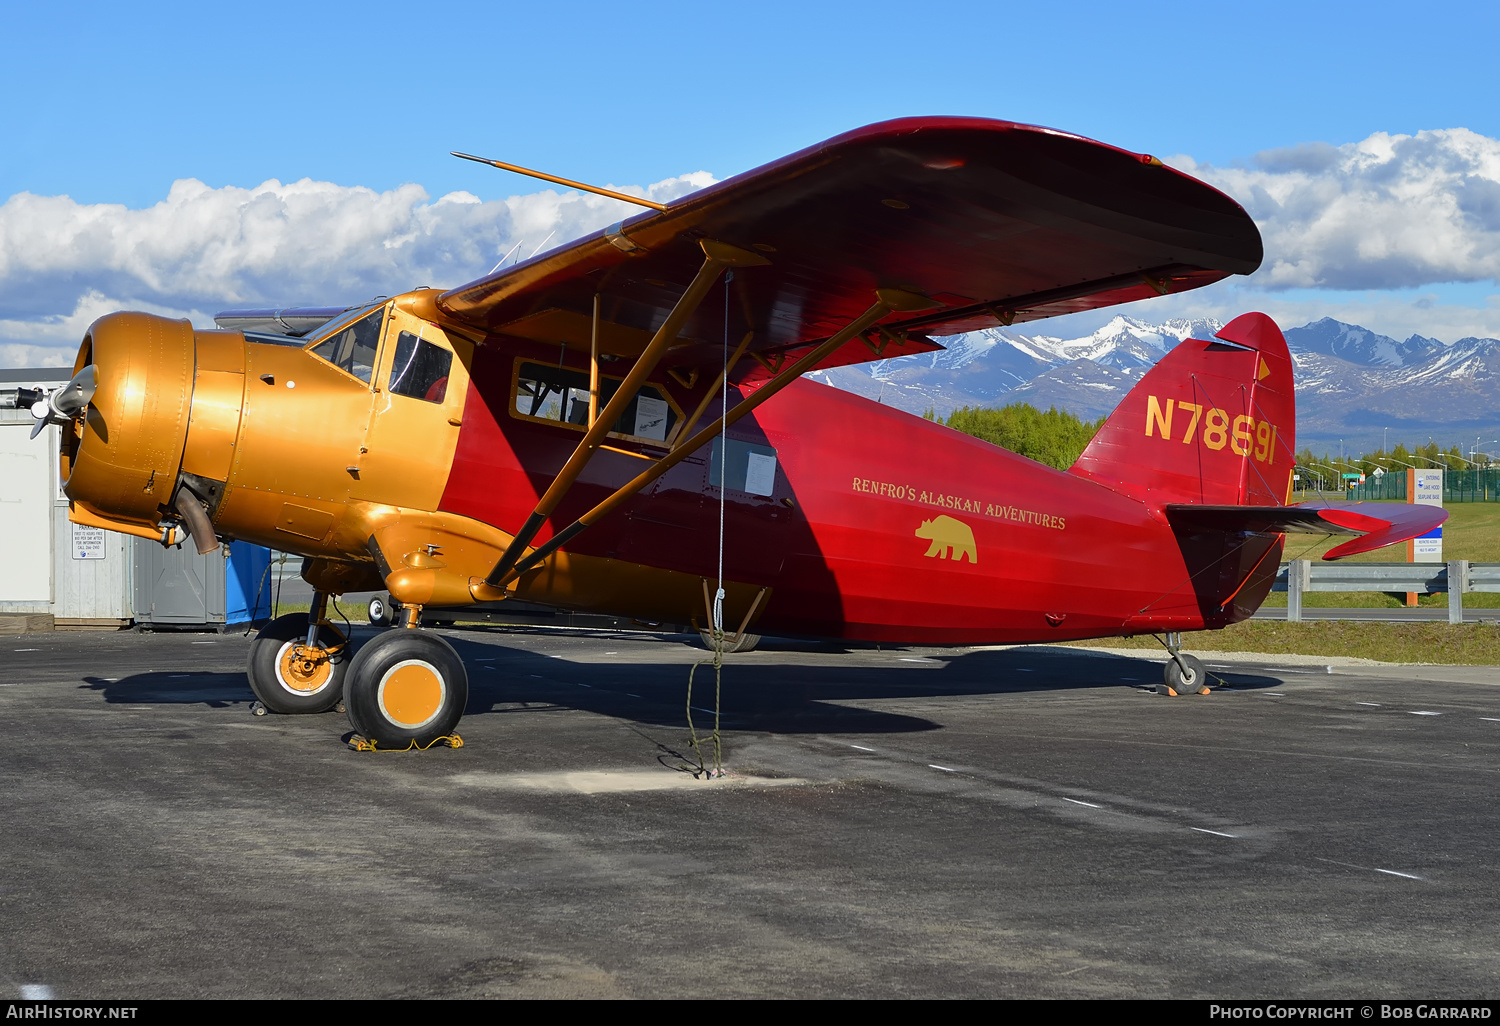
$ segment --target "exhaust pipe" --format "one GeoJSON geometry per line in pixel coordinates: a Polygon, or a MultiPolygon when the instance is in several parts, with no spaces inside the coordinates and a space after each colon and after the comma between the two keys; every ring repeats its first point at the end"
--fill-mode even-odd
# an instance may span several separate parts
{"type": "Polygon", "coordinates": [[[179,489],[174,506],[195,542],[199,555],[205,555],[219,548],[220,544],[205,510],[195,494],[185,486],[179,489]]]}

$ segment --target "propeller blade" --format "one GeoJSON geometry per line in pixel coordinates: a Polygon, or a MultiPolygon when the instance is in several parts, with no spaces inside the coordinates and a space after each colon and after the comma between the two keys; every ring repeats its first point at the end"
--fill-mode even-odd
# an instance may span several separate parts
{"type": "Polygon", "coordinates": [[[97,373],[95,365],[90,364],[81,370],[61,389],[52,396],[51,403],[53,409],[61,416],[68,419],[78,416],[91,400],[97,389],[97,373]]]}

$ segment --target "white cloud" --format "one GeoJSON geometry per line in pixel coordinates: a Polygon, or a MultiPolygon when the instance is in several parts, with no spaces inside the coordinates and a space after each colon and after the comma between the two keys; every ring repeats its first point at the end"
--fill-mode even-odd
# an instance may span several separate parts
{"type": "MultiPolygon", "coordinates": [[[[0,338],[17,336],[23,333],[37,342],[76,344],[90,324],[100,316],[125,308],[123,302],[91,289],[77,298],[71,312],[26,319],[0,319],[0,338]]],[[[184,317],[201,322],[206,315],[211,320],[211,315],[155,303],[142,303],[130,308],[170,317],[184,317]]]]}
{"type": "MultiPolygon", "coordinates": [[[[431,200],[421,186],[409,185],[385,192],[309,180],[286,184],[272,180],[254,188],[212,188],[189,178],[174,182],[165,200],[141,211],[114,204],[80,204],[65,196],[14,195],[0,207],[0,343],[74,347],[93,317],[118,308],[144,309],[209,323],[213,311],[247,305],[339,305],[425,285],[449,287],[481,277],[518,242],[522,258],[544,242],[550,248],[638,211],[638,207],[592,195],[550,190],[486,202],[462,191],[431,200]]],[[[618,186],[616,190],[664,202],[713,183],[706,171],[666,179],[647,188],[618,186]]]]}
{"type": "Polygon", "coordinates": [[[1249,167],[1220,168],[1177,156],[1171,164],[1224,190],[1243,204],[1261,227],[1267,259],[1250,283],[1263,289],[1308,288],[1351,290],[1411,288],[1434,283],[1500,280],[1500,141],[1463,129],[1448,129],[1406,135],[1374,134],[1360,142],[1337,146],[1321,143],[1262,152],[1249,167]]]}
{"type": "MultiPolygon", "coordinates": [[[[519,243],[520,258],[544,243],[551,248],[635,212],[636,208],[600,197],[553,189],[486,202],[464,191],[434,199],[414,184],[383,192],[310,180],[214,189],[192,179],[175,182],[164,200],[144,210],[22,193],[0,205],[0,347],[0,363],[67,362],[89,322],[112,309],[145,309],[208,324],[214,311],[238,306],[343,304],[426,285],[449,287],[477,278],[519,243]]],[[[1377,134],[1349,145],[1312,144],[1258,154],[1247,166],[1222,168],[1179,157],[1170,163],[1217,186],[1243,203],[1262,228],[1267,260],[1257,274],[1178,297],[1143,302],[1125,311],[1149,321],[1174,316],[1231,317],[1248,309],[1262,309],[1289,328],[1327,315],[1400,338],[1415,333],[1451,340],[1467,335],[1500,336],[1500,300],[1453,303],[1411,291],[1433,283],[1500,281],[1500,141],[1461,128],[1404,135],[1377,134]]],[[[621,191],[665,201],[713,183],[713,176],[700,172],[621,191]]]]}

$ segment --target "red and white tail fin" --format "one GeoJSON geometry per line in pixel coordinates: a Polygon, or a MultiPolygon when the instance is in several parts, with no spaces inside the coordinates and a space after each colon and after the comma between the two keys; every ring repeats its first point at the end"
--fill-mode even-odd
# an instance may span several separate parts
{"type": "Polygon", "coordinates": [[[1186,339],[1158,362],[1126,396],[1069,471],[1151,505],[1180,504],[1279,506],[1288,501],[1295,450],[1295,403],[1292,362],[1283,335],[1268,315],[1253,312],[1233,319],[1212,341],[1186,339]]]}

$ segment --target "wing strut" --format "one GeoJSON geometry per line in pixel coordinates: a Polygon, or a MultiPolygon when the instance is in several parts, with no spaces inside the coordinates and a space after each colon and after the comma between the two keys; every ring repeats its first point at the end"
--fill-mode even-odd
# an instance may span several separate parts
{"type": "Polygon", "coordinates": [[[667,441],[669,446],[674,449],[678,447],[699,420],[721,388],[725,375],[733,370],[754,336],[754,330],[747,332],[739,345],[715,378],[697,407],[689,418],[674,428],[667,441]]]}
{"type": "Polygon", "coordinates": [[[698,241],[706,257],[695,277],[624,378],[618,389],[598,413],[582,439],[486,579],[489,586],[498,586],[583,471],[669,346],[675,343],[682,326],[697,308],[725,269],[769,264],[764,256],[704,238],[698,241]]]}
{"type": "MultiPolygon", "coordinates": [[[[877,289],[875,303],[856,319],[771,379],[719,418],[714,420],[611,495],[522,559],[507,560],[517,547],[528,543],[534,532],[523,541],[519,535],[486,580],[471,579],[470,590],[477,601],[493,601],[506,597],[505,586],[539,564],[573,538],[656,480],[671,468],[756,408],[851,339],[891,312],[927,309],[938,304],[924,296],[895,289],[877,289]]],[[[600,424],[609,424],[607,413],[601,415],[600,424]]]]}

